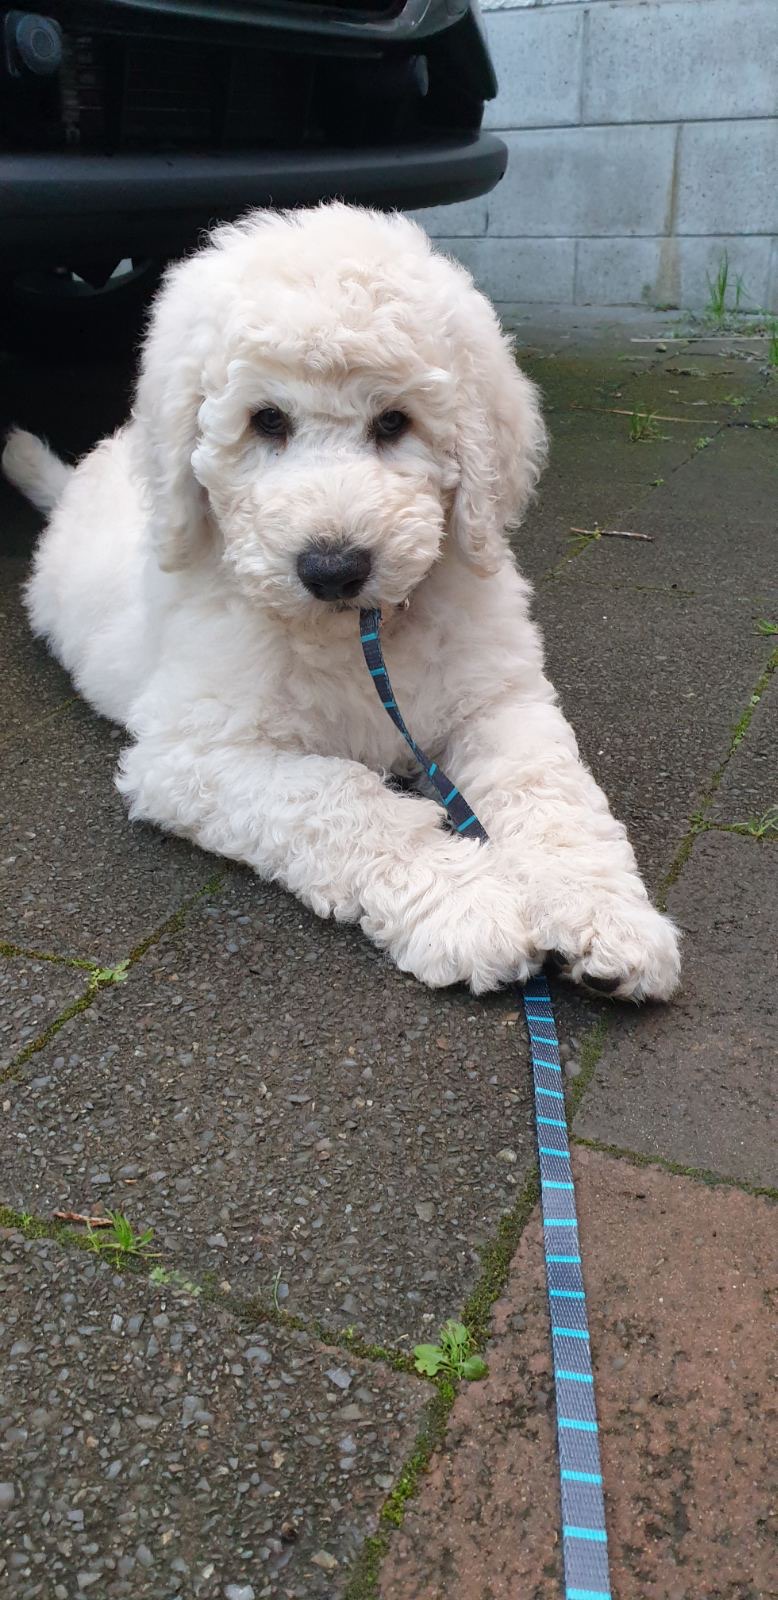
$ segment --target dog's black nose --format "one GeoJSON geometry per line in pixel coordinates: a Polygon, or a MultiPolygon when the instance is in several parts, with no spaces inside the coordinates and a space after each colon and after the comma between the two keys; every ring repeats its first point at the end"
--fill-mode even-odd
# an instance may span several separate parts
{"type": "Polygon", "coordinates": [[[311,594],[320,600],[329,601],[354,598],[360,593],[370,573],[372,563],[370,553],[363,549],[343,546],[329,549],[313,548],[300,554],[297,559],[297,572],[301,581],[311,594]]]}

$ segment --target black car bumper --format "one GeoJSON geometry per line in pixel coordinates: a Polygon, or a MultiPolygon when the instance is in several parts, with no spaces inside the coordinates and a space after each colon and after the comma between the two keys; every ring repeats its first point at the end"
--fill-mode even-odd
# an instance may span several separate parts
{"type": "Polygon", "coordinates": [[[146,155],[34,154],[0,158],[0,234],[8,260],[61,263],[71,257],[99,257],[105,254],[167,256],[181,249],[198,231],[222,220],[231,220],[249,208],[297,206],[333,198],[380,207],[405,209],[471,198],[494,188],[506,169],[507,151],[500,139],[483,132],[442,138],[427,143],[372,150],[335,149],[294,152],[146,155]]]}

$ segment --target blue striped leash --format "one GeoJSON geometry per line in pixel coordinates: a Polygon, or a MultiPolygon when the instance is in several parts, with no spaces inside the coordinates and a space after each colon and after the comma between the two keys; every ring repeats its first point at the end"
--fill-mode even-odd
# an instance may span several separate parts
{"type": "MultiPolygon", "coordinates": [[[[606,1526],[589,1332],[558,1042],[548,985],[544,976],[536,976],[520,989],[530,1042],[538,1143],[545,1261],[554,1364],[565,1586],[565,1600],[611,1600],[606,1526]]],[[[487,833],[456,786],[414,741],[397,706],[383,657],[380,639],[381,613],[376,609],[360,611],[360,632],[363,655],[383,706],[431,782],[456,831],[486,843],[487,833]]]]}

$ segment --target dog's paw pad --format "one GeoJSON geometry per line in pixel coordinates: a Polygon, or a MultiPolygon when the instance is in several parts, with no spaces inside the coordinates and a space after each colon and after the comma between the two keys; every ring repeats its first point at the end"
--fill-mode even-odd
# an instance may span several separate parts
{"type": "Polygon", "coordinates": [[[598,976],[584,971],[581,976],[581,983],[593,991],[606,995],[613,994],[619,987],[622,981],[619,976],[611,977],[598,976]]]}
{"type": "Polygon", "coordinates": [[[555,949],[545,952],[544,964],[545,968],[553,975],[569,975],[570,969],[570,958],[565,955],[562,951],[555,949]]]}

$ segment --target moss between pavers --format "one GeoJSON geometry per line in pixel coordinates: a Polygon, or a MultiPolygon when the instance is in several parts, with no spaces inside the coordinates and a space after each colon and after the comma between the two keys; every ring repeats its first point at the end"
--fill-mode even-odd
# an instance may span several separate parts
{"type": "Polygon", "coordinates": [[[677,881],[689,859],[696,839],[701,833],[709,830],[705,814],[715,795],[728,764],[746,736],[756,708],[759,704],[778,666],[778,649],[770,657],[750,696],[748,704],[732,729],[729,747],[722,761],[710,779],[703,793],[700,806],[690,819],[689,829],[681,842],[669,867],[661,882],[657,898],[661,909],[666,909],[669,891],[677,881]]]}
{"type": "Polygon", "coordinates": [[[14,1058],[0,1074],[0,1083],[13,1079],[32,1057],[46,1047],[66,1023],[90,1007],[99,992],[123,981],[149,950],[167,936],[176,933],[183,925],[190,911],[202,898],[211,898],[218,893],[226,875],[219,873],[212,877],[175,912],[137,944],[124,960],[109,966],[83,958],[72,958],[20,947],[8,942],[0,943],[0,955],[9,959],[20,958],[35,959],[70,968],[84,970],[90,974],[88,985],[84,993],[61,1013],[14,1058]]]}

